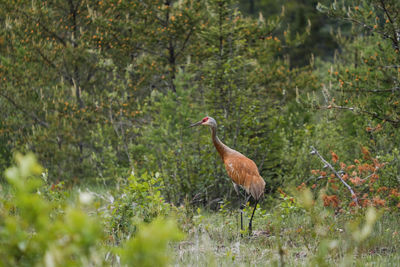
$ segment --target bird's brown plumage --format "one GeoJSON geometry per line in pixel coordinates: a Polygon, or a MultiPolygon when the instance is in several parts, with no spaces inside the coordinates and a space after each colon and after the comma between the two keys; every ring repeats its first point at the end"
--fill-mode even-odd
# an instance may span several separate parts
{"type": "Polygon", "coordinates": [[[264,194],[265,182],[259,173],[256,164],[251,160],[238,152],[236,153],[230,153],[223,158],[226,171],[234,183],[242,187],[247,193],[252,195],[255,200],[259,200],[264,194]]]}

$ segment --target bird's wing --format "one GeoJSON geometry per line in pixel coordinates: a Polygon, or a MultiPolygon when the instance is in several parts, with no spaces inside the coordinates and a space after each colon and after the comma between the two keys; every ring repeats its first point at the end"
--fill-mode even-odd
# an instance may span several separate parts
{"type": "Polygon", "coordinates": [[[251,160],[246,157],[241,155],[237,156],[231,156],[225,159],[225,167],[228,174],[235,184],[237,184],[241,186],[245,189],[247,193],[250,193],[250,187],[254,180],[260,177],[256,164],[251,160]]]}

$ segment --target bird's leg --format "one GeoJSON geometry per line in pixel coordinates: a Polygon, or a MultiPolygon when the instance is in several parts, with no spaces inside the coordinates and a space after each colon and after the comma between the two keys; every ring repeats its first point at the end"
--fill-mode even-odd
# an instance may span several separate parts
{"type": "Polygon", "coordinates": [[[243,230],[243,211],[241,207],[240,209],[240,217],[241,229],[241,233],[240,234],[242,238],[243,236],[243,232],[242,234],[243,230]]]}
{"type": "MultiPolygon", "coordinates": [[[[242,233],[244,229],[243,228],[243,210],[244,206],[243,203],[238,203],[241,205],[239,206],[240,212],[240,216],[241,232],[241,237],[243,237],[243,233],[242,233]]],[[[245,195],[244,197],[246,197],[245,195]]]]}
{"type": "MultiPolygon", "coordinates": [[[[243,209],[245,208],[248,201],[251,196],[252,195],[248,195],[248,197],[245,191],[244,196],[244,201],[245,199],[244,203],[241,203],[240,208],[241,224],[241,229],[242,233],[244,229],[243,226],[243,209]]],[[[243,237],[243,234],[241,234],[241,237],[243,237]]]]}
{"type": "Polygon", "coordinates": [[[247,195],[247,194],[245,191],[244,198],[245,200],[243,204],[242,202],[241,209],[244,209],[245,208],[247,203],[249,200],[251,196],[252,195],[247,195]]]}
{"type": "Polygon", "coordinates": [[[238,196],[241,195],[240,188],[237,184],[232,181],[232,183],[234,187],[234,189],[238,196]]]}
{"type": "MultiPolygon", "coordinates": [[[[239,201],[240,217],[240,222],[241,232],[243,231],[243,206],[241,202],[239,201]]],[[[240,191],[240,187],[236,184],[233,182],[232,181],[235,190],[238,196],[240,196],[240,195],[245,197],[247,197],[243,195],[240,191]]],[[[241,237],[243,237],[243,234],[241,233],[241,237]]]]}
{"type": "Polygon", "coordinates": [[[257,199],[255,202],[255,204],[252,214],[249,224],[249,229],[248,227],[249,231],[249,235],[251,235],[252,231],[252,222],[255,211],[257,207],[258,201],[257,199]]]}

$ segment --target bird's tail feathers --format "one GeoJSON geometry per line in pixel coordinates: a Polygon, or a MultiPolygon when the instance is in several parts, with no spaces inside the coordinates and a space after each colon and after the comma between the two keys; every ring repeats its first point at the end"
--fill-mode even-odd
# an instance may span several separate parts
{"type": "Polygon", "coordinates": [[[250,192],[254,199],[258,200],[262,198],[264,194],[265,185],[265,181],[261,178],[254,181],[250,189],[250,192]]]}

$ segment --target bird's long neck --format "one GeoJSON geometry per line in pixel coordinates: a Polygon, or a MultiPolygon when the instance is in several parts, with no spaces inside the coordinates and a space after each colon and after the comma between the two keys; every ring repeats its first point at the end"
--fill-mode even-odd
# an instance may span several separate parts
{"type": "Polygon", "coordinates": [[[231,151],[231,149],[221,142],[219,138],[218,138],[216,133],[217,131],[216,127],[210,127],[212,136],[212,140],[214,145],[216,149],[220,155],[223,161],[226,154],[227,154],[230,149],[231,151]]]}

